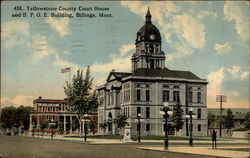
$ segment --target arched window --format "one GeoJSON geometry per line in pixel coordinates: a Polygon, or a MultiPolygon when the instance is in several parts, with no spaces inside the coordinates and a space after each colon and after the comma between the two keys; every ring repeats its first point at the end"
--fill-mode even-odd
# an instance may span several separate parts
{"type": "Polygon", "coordinates": [[[150,54],[151,52],[153,55],[154,51],[154,45],[150,44],[149,47],[150,54]]]}
{"type": "Polygon", "coordinates": [[[108,116],[111,120],[112,118],[112,114],[113,113],[109,112],[108,116]]]}
{"type": "Polygon", "coordinates": [[[199,133],[201,130],[201,125],[199,124],[197,128],[199,133]]]}

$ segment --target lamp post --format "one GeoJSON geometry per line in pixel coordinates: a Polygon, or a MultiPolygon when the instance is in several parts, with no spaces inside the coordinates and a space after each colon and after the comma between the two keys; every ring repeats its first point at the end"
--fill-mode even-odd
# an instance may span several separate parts
{"type": "Polygon", "coordinates": [[[52,119],[50,123],[49,124],[51,128],[51,139],[53,139],[53,128],[55,125],[55,123],[53,119],[52,119]]]}
{"type": "Polygon", "coordinates": [[[141,124],[140,120],[141,118],[141,114],[139,112],[137,116],[138,122],[138,142],[141,142],[141,138],[140,134],[141,128],[141,124]]]}
{"type": "Polygon", "coordinates": [[[169,115],[171,112],[169,108],[168,102],[164,102],[164,106],[161,110],[163,113],[164,111],[165,119],[165,128],[164,126],[165,132],[164,145],[164,149],[167,150],[168,148],[168,142],[169,144],[168,140],[169,142],[168,137],[168,126],[167,122],[169,115]]]}
{"type": "Polygon", "coordinates": [[[86,114],[85,113],[83,118],[84,126],[84,142],[88,141],[87,140],[87,127],[86,122],[87,124],[87,119],[88,115],[86,114]]]}
{"type": "Polygon", "coordinates": [[[192,137],[193,125],[192,123],[193,115],[195,115],[194,111],[193,113],[193,108],[189,108],[189,114],[188,112],[190,119],[190,132],[189,145],[192,146],[193,146],[193,138],[192,137]]]}

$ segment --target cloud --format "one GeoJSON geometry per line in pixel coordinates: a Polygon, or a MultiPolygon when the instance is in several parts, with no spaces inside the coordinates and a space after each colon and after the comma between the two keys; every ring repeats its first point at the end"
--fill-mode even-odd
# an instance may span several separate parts
{"type": "Polygon", "coordinates": [[[193,49],[186,43],[181,43],[182,42],[178,43],[174,43],[172,46],[171,44],[171,48],[174,48],[176,51],[176,53],[168,53],[166,56],[168,61],[174,60],[174,59],[178,58],[182,58],[187,56],[193,53],[193,49]]]}
{"type": "Polygon", "coordinates": [[[240,74],[240,79],[243,80],[249,79],[250,74],[249,71],[244,71],[246,72],[242,72],[241,76],[240,74]]]}
{"type": "Polygon", "coordinates": [[[227,53],[231,51],[232,51],[232,44],[229,42],[227,42],[223,44],[217,44],[219,43],[214,44],[214,49],[215,49],[217,54],[220,55],[226,54],[227,53]]]}
{"type": "MultiPolygon", "coordinates": [[[[240,97],[240,92],[235,90],[233,91],[224,90],[222,86],[223,82],[227,80],[229,80],[233,78],[235,79],[239,79],[244,80],[249,79],[249,72],[243,72],[240,66],[233,66],[232,68],[228,68],[223,66],[222,67],[217,70],[218,71],[210,72],[207,77],[209,83],[207,88],[208,96],[208,105],[211,109],[211,107],[215,107],[217,104],[215,99],[217,94],[218,95],[222,94],[228,96],[228,98],[237,98],[239,95],[240,97]]],[[[228,104],[235,105],[239,104],[236,100],[232,100],[230,99],[228,104]]],[[[241,106],[243,106],[247,107],[248,104],[249,103],[241,100],[238,101],[241,102],[241,106]]]]}
{"type": "Polygon", "coordinates": [[[173,27],[175,31],[179,36],[183,38],[194,48],[200,48],[204,47],[205,43],[205,37],[204,24],[203,24],[197,19],[193,16],[188,14],[181,14],[183,15],[178,15],[174,17],[173,23],[173,27]]]}
{"type": "Polygon", "coordinates": [[[21,105],[28,106],[32,106],[33,102],[33,99],[34,101],[35,97],[31,96],[17,95],[19,96],[15,96],[14,98],[1,98],[1,105],[3,105],[3,107],[12,106],[16,106],[16,107],[21,105]]]}
{"type": "Polygon", "coordinates": [[[69,18],[63,18],[56,20],[58,19],[50,17],[46,19],[46,21],[49,25],[51,28],[52,29],[58,33],[59,35],[63,37],[63,36],[68,35],[70,31],[69,24],[69,18]]]}
{"type": "Polygon", "coordinates": [[[40,34],[36,34],[32,36],[32,42],[30,46],[34,51],[31,56],[32,60],[30,61],[34,61],[36,62],[52,54],[53,54],[57,53],[57,49],[49,47],[48,43],[48,39],[44,36],[40,34]]]}
{"type": "Polygon", "coordinates": [[[120,55],[123,56],[127,55],[127,53],[134,49],[135,49],[135,44],[125,44],[127,45],[123,45],[120,49],[120,55]]]}
{"type": "Polygon", "coordinates": [[[1,37],[2,43],[1,43],[3,47],[8,48],[8,49],[18,45],[21,45],[26,42],[25,41],[24,39],[29,36],[29,23],[24,21],[8,21],[10,22],[3,23],[2,26],[1,37]]]}
{"type": "Polygon", "coordinates": [[[224,14],[225,18],[228,22],[235,21],[235,28],[237,32],[237,33],[240,37],[241,40],[248,40],[249,38],[249,17],[245,15],[244,14],[241,9],[240,6],[238,6],[237,2],[230,1],[226,1],[224,7],[224,14]]]}
{"type": "Polygon", "coordinates": [[[207,16],[214,17],[212,18],[217,18],[218,16],[217,12],[213,11],[201,11],[201,12],[197,14],[197,18],[200,19],[202,19],[206,17],[207,16]]]}

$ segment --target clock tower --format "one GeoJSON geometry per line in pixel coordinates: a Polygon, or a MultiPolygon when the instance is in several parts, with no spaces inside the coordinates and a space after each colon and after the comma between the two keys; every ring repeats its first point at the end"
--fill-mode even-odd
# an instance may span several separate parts
{"type": "Polygon", "coordinates": [[[150,11],[149,8],[145,17],[145,23],[140,29],[137,33],[136,41],[135,42],[136,47],[136,51],[132,56],[132,60],[131,58],[132,64],[132,72],[133,72],[140,68],[147,69],[163,69],[165,66],[165,55],[163,51],[161,49],[161,44],[162,42],[160,33],[156,26],[152,24],[150,11]]]}

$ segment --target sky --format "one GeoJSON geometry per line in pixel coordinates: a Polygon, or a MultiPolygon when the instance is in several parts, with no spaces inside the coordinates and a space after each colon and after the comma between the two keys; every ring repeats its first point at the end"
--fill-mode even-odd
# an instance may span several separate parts
{"type": "Polygon", "coordinates": [[[1,6],[1,107],[22,105],[32,106],[34,100],[40,96],[50,99],[61,99],[65,98],[64,90],[65,82],[69,80],[69,73],[61,73],[61,68],[71,67],[71,75],[75,74],[78,69],[85,71],[88,64],[94,79],[94,87],[104,83],[110,71],[131,72],[131,56],[135,51],[135,40],[137,31],[144,25],[147,8],[150,7],[153,23],[160,31],[162,38],[162,49],[166,55],[166,66],[170,69],[177,70],[190,71],[209,82],[207,89],[207,108],[215,108],[220,106],[216,101],[216,95],[227,95],[227,102],[223,104],[223,108],[249,108],[249,2],[245,1],[236,2],[232,1],[192,1],[180,2],[165,1],[151,2],[130,1],[90,2],[86,1],[70,2],[65,1],[61,2],[56,1],[48,2],[14,2],[2,1],[1,6]],[[33,11],[26,9],[33,6],[40,7],[53,7],[59,9],[60,5],[65,9],[73,7],[78,8],[75,12],[68,10],[47,11],[48,14],[53,13],[72,14],[74,18],[62,17],[30,17],[31,13],[43,15],[45,11],[33,11]],[[109,8],[108,11],[79,11],[79,6],[86,8],[97,6],[101,8],[109,8]],[[96,14],[97,18],[76,17],[76,12],[83,13],[96,14]],[[112,17],[98,18],[99,12],[112,14],[112,17]],[[14,17],[20,14],[26,13],[28,17],[14,17]],[[18,10],[21,5],[22,11],[18,10]]]}

